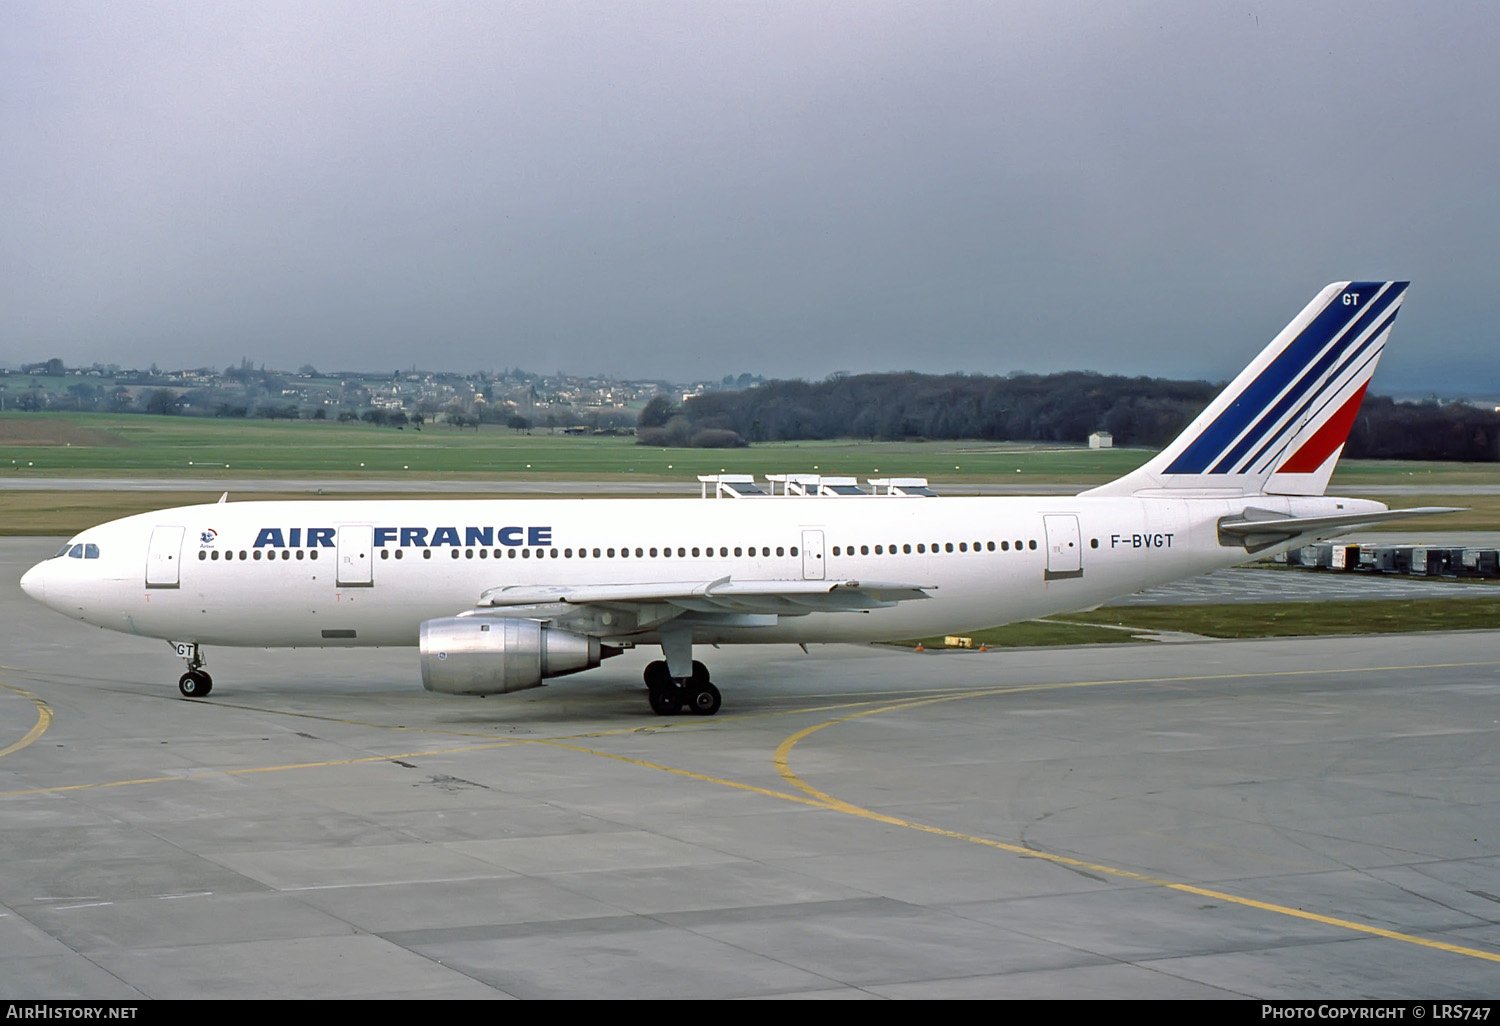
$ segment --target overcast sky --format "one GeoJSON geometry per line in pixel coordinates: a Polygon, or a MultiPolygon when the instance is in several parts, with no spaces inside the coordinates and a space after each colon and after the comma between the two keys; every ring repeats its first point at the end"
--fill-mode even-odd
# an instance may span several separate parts
{"type": "Polygon", "coordinates": [[[1500,6],[1492,2],[788,2],[75,2],[12,0],[0,5],[0,365],[36,360],[221,367],[246,357],[276,367],[556,371],[684,379],[750,371],[783,378],[895,369],[996,373],[1073,369],[1229,378],[1327,281],[1395,277],[1414,281],[1375,386],[1383,392],[1432,361],[1465,377],[1500,378],[1500,6]]]}

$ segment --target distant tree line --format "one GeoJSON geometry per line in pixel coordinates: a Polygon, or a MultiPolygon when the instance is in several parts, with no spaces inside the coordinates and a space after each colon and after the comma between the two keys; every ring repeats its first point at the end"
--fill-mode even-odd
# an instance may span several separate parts
{"type": "MultiPolygon", "coordinates": [[[[637,426],[638,443],[657,446],[730,447],[759,442],[848,437],[887,440],[922,438],[1084,443],[1092,431],[1109,431],[1115,444],[1159,448],[1173,440],[1223,387],[1209,382],[1104,375],[1085,372],[1012,376],[928,375],[909,373],[837,375],[820,382],[771,381],[746,391],[705,393],[678,405],[659,395],[642,411],[637,426]]],[[[1366,396],[1344,454],[1350,457],[1477,461],[1500,460],[1500,414],[1463,404],[1398,403],[1388,397],[1366,396]]]]}

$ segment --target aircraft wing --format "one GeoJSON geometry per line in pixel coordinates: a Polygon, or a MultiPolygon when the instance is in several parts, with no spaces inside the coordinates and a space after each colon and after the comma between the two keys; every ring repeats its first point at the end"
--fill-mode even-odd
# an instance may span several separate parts
{"type": "Polygon", "coordinates": [[[900,602],[927,598],[935,586],[898,582],[843,580],[736,580],[726,577],[710,581],[658,582],[629,584],[536,586],[522,585],[489,589],[480,596],[479,607],[489,609],[559,605],[572,606],[633,607],[663,604],[684,612],[799,615],[815,612],[861,611],[892,606],[900,602]]]}

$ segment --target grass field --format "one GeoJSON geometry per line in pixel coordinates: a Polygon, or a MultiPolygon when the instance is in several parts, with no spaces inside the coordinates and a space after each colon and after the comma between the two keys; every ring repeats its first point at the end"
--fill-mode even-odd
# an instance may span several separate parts
{"type": "Polygon", "coordinates": [[[694,475],[728,471],[745,473],[810,472],[864,476],[875,474],[972,481],[1031,474],[1055,480],[1104,481],[1136,467],[1150,455],[1146,450],[1108,450],[969,442],[888,443],[845,441],[764,444],[741,450],[666,449],[636,445],[633,438],[520,434],[492,425],[459,431],[445,426],[399,430],[360,423],[237,421],[125,415],[8,414],[0,417],[0,471],[35,477],[169,475],[174,477],[223,476],[226,469],[245,477],[295,475],[388,477],[407,473],[483,477],[638,477],[691,481],[694,475]]]}
{"type": "MultiPolygon", "coordinates": [[[[1141,449],[1092,450],[1081,447],[978,442],[871,442],[847,440],[764,444],[737,450],[666,449],[636,445],[632,438],[519,434],[496,426],[460,431],[444,426],[402,430],[318,421],[276,422],[134,415],[0,414],[0,534],[67,534],[112,517],[192,501],[212,501],[218,494],[190,492],[192,480],[303,478],[335,496],[339,481],[364,479],[529,480],[668,481],[691,484],[697,474],[804,472],[857,476],[924,476],[940,489],[946,483],[1022,485],[1062,483],[1084,487],[1113,479],[1141,465],[1152,453],[1141,449]],[[3,488],[7,476],[35,479],[60,478],[163,477],[185,482],[183,493],[21,492],[3,488]]],[[[1436,520],[1397,522],[1391,530],[1500,530],[1500,495],[1466,495],[1446,490],[1500,482],[1500,466],[1483,464],[1431,464],[1389,461],[1344,461],[1334,478],[1332,490],[1360,497],[1362,485],[1418,485],[1424,494],[1391,500],[1391,504],[1470,506],[1470,511],[1436,520]]],[[[284,496],[308,499],[306,491],[284,496]]]]}
{"type": "MultiPolygon", "coordinates": [[[[460,431],[444,426],[399,430],[356,424],[309,421],[281,422],[131,415],[25,414],[0,414],[0,470],[30,476],[121,476],[167,473],[175,477],[221,476],[227,467],[237,476],[315,475],[386,476],[395,473],[495,476],[640,476],[678,480],[725,469],[747,473],[818,471],[825,474],[926,476],[935,481],[1025,480],[1025,476],[1087,484],[1109,480],[1141,465],[1152,453],[1143,449],[1092,450],[1079,446],[971,441],[873,442],[850,440],[766,443],[739,450],[667,449],[639,446],[629,437],[525,435],[492,425],[460,431]]],[[[1333,481],[1348,488],[1362,484],[1416,484],[1441,492],[1446,486],[1500,483],[1500,465],[1348,460],[1341,465],[1333,481]]]]}
{"type": "MultiPolygon", "coordinates": [[[[976,647],[982,644],[992,648],[1151,641],[1162,632],[1184,633],[1214,638],[1246,638],[1395,633],[1418,631],[1493,629],[1500,626],[1500,595],[1495,587],[1477,582],[1478,597],[1198,605],[1118,607],[1061,615],[968,633],[976,647]]],[[[898,642],[908,647],[945,648],[943,636],[898,642]]]]}

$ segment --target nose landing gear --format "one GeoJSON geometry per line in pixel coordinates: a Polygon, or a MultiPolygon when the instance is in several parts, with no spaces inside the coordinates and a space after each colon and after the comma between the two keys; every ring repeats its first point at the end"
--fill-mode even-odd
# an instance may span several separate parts
{"type": "Polygon", "coordinates": [[[172,642],[172,646],[177,655],[187,661],[188,669],[180,678],[178,684],[181,695],[186,698],[199,698],[207,696],[212,688],[212,677],[202,669],[205,661],[197,643],[182,643],[172,642]]]}

